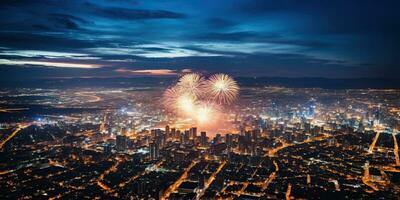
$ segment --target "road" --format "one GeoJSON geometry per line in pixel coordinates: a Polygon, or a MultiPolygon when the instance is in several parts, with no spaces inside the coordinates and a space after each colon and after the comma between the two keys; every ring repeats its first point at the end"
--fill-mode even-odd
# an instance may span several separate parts
{"type": "Polygon", "coordinates": [[[285,198],[286,200],[290,200],[291,189],[292,187],[290,183],[289,182],[285,196],[285,198]]]}
{"type": "Polygon", "coordinates": [[[212,183],[215,179],[216,175],[220,172],[225,165],[226,163],[226,161],[222,161],[222,162],[217,169],[210,177],[206,182],[205,185],[205,187],[198,192],[196,198],[197,200],[201,198],[204,194],[207,189],[212,183]]]}
{"type": "Polygon", "coordinates": [[[117,159],[117,162],[107,170],[102,173],[97,181],[97,185],[107,192],[107,193],[111,193],[114,191],[104,183],[102,182],[105,176],[112,172],[116,172],[120,163],[121,163],[121,161],[117,159]]]}
{"type": "Polygon", "coordinates": [[[369,167],[369,162],[367,162],[366,164],[365,162],[364,169],[364,174],[362,178],[362,182],[366,185],[373,189],[375,191],[379,191],[379,190],[376,186],[372,184],[370,180],[369,167]]]}
{"type": "Polygon", "coordinates": [[[183,173],[180,177],[179,179],[178,179],[171,185],[169,187],[163,194],[160,198],[162,200],[168,199],[168,198],[172,192],[174,192],[187,177],[189,172],[199,161],[197,160],[193,160],[191,164],[185,169],[183,173]]]}
{"type": "Polygon", "coordinates": [[[373,153],[373,151],[375,147],[377,141],[380,135],[380,132],[378,131],[375,136],[375,137],[370,146],[368,151],[369,153],[373,153]]]}
{"type": "Polygon", "coordinates": [[[275,179],[277,174],[279,170],[279,167],[275,160],[273,162],[275,167],[275,171],[271,173],[269,177],[264,181],[266,182],[264,182],[262,187],[263,191],[267,189],[270,183],[275,179]]]}
{"type": "Polygon", "coordinates": [[[7,138],[0,143],[0,149],[2,149],[5,144],[13,138],[22,130],[25,128],[29,127],[32,124],[19,124],[17,129],[12,132],[7,138]]]}
{"type": "Polygon", "coordinates": [[[0,108],[0,112],[10,113],[15,112],[17,112],[25,110],[29,110],[29,108],[7,108],[9,109],[4,108],[0,108]]]}
{"type": "MultiPolygon", "coordinates": [[[[140,173],[132,177],[125,182],[119,184],[119,187],[123,188],[124,187],[129,183],[136,180],[137,179],[145,175],[150,173],[152,171],[148,170],[145,170],[140,173]]],[[[158,169],[156,168],[160,168],[160,167],[164,162],[164,160],[161,160],[159,161],[155,164],[154,164],[153,168],[158,169]]]]}
{"type": "Polygon", "coordinates": [[[321,141],[329,138],[338,136],[339,135],[335,135],[323,134],[325,135],[315,137],[305,140],[301,142],[295,143],[287,143],[281,140],[280,141],[282,144],[282,146],[277,147],[273,149],[269,150],[265,156],[273,157],[274,156],[281,150],[286,148],[289,147],[302,144],[318,141],[321,141]]]}
{"type": "Polygon", "coordinates": [[[394,148],[395,162],[397,166],[400,166],[399,150],[399,149],[396,136],[397,133],[394,131],[392,134],[394,142],[394,148]]]}
{"type": "Polygon", "coordinates": [[[102,98],[94,94],[96,93],[93,92],[76,92],[75,94],[79,96],[87,97],[92,98],[87,101],[88,103],[92,103],[97,102],[102,100],[102,98]]]}

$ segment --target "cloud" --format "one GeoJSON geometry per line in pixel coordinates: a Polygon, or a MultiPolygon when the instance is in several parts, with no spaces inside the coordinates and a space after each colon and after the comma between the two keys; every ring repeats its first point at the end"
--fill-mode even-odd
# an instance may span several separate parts
{"type": "Polygon", "coordinates": [[[139,69],[137,70],[122,68],[118,69],[117,69],[114,71],[125,75],[136,75],[155,76],[171,76],[178,75],[178,74],[177,70],[163,69],[139,69]]]}
{"type": "Polygon", "coordinates": [[[286,45],[292,45],[309,48],[320,48],[329,46],[328,44],[317,40],[295,39],[291,39],[283,36],[277,33],[263,33],[251,31],[242,31],[238,32],[215,32],[205,33],[196,37],[198,39],[208,41],[228,41],[236,43],[250,42],[265,43],[277,44],[286,45]]]}
{"type": "Polygon", "coordinates": [[[110,18],[127,20],[131,20],[152,19],[175,19],[184,18],[184,14],[169,11],[161,10],[150,10],[136,9],[118,8],[114,7],[110,8],[101,8],[99,7],[95,9],[95,14],[99,15],[98,16],[110,18]]]}
{"type": "Polygon", "coordinates": [[[73,49],[75,50],[85,48],[95,47],[97,45],[92,41],[84,40],[76,38],[70,38],[64,35],[56,35],[40,34],[25,32],[0,32],[0,46],[9,48],[27,50],[60,51],[67,51],[73,49]]]}
{"type": "Polygon", "coordinates": [[[52,13],[48,15],[47,22],[40,26],[48,27],[48,30],[52,29],[59,30],[64,30],[62,29],[71,30],[79,30],[83,28],[79,25],[82,24],[89,24],[90,22],[82,18],[74,16],[69,14],[52,13]]]}
{"type": "Polygon", "coordinates": [[[74,63],[53,62],[51,61],[36,61],[18,60],[14,60],[0,59],[0,65],[27,65],[51,67],[68,68],[76,68],[91,69],[98,68],[101,66],[96,64],[74,63]]]}
{"type": "MultiPolygon", "coordinates": [[[[370,0],[362,1],[323,1],[313,0],[305,2],[292,1],[252,0],[224,0],[207,3],[196,1],[165,1],[156,3],[149,1],[132,2],[100,0],[74,1],[64,1],[42,0],[38,1],[18,0],[16,1],[0,1],[0,27],[0,59],[7,60],[9,68],[14,61],[16,73],[22,73],[21,68],[28,70],[34,64],[37,71],[47,71],[43,74],[37,73],[40,77],[53,75],[52,70],[59,72],[55,75],[62,77],[60,67],[47,67],[59,63],[97,65],[102,67],[92,70],[88,68],[63,68],[62,73],[74,71],[75,75],[79,75],[78,71],[89,77],[91,72],[101,76],[121,74],[114,69],[137,70],[171,70],[169,71],[138,71],[125,73],[156,74],[181,73],[188,65],[196,71],[224,72],[246,76],[307,76],[344,77],[377,76],[383,75],[399,76],[396,69],[400,61],[396,53],[399,52],[400,17],[397,11],[398,1],[375,2],[370,0]],[[367,63],[362,67],[357,63],[367,63]],[[35,66],[43,66],[40,70],[35,66]]],[[[7,67],[9,76],[12,70],[7,67]]]]}
{"type": "Polygon", "coordinates": [[[224,19],[224,18],[215,17],[213,18],[209,18],[205,21],[207,25],[208,26],[214,28],[226,28],[231,27],[236,25],[237,24],[229,20],[224,19]]]}
{"type": "Polygon", "coordinates": [[[190,73],[194,71],[193,70],[189,68],[184,68],[179,70],[165,69],[137,69],[121,68],[117,68],[119,69],[115,69],[114,71],[120,74],[131,76],[131,75],[136,76],[175,76],[186,73],[190,73]]]}
{"type": "Polygon", "coordinates": [[[399,25],[399,14],[397,9],[400,5],[399,1],[394,0],[390,0],[382,2],[378,2],[373,0],[360,0],[350,1],[342,0],[330,1],[310,0],[305,2],[297,1],[284,1],[262,0],[238,0],[233,8],[237,12],[245,13],[252,16],[262,18],[281,16],[281,18],[287,16],[296,21],[295,17],[307,21],[299,31],[305,31],[309,33],[312,31],[316,31],[327,34],[361,33],[365,33],[369,34],[373,32],[392,32],[394,25],[399,25]]]}

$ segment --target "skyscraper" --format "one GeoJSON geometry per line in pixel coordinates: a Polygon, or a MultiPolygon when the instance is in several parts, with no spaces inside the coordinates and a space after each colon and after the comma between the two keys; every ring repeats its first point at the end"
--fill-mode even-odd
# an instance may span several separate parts
{"type": "Polygon", "coordinates": [[[190,133],[190,137],[191,139],[195,139],[197,136],[197,127],[192,127],[192,129],[191,127],[189,131],[190,133]]]}
{"type": "Polygon", "coordinates": [[[233,139],[231,134],[227,134],[226,133],[225,138],[226,136],[225,141],[227,145],[228,152],[230,152],[232,148],[233,143],[233,139]]]}
{"type": "Polygon", "coordinates": [[[112,146],[109,144],[105,144],[103,147],[103,151],[105,155],[110,155],[112,152],[112,146]]]}
{"type": "Polygon", "coordinates": [[[167,139],[171,137],[170,134],[170,128],[168,124],[165,128],[165,134],[167,139]]]}
{"type": "Polygon", "coordinates": [[[149,145],[150,158],[151,160],[155,160],[159,158],[159,145],[157,141],[152,141],[149,145]]]}
{"type": "Polygon", "coordinates": [[[127,137],[123,135],[117,135],[116,140],[116,147],[117,151],[125,151],[127,146],[127,137]]]}
{"type": "Polygon", "coordinates": [[[190,136],[190,131],[189,130],[185,130],[184,133],[183,144],[188,144],[189,142],[188,143],[190,136]]]}
{"type": "Polygon", "coordinates": [[[207,139],[206,132],[201,132],[200,141],[201,146],[205,147],[207,144],[207,139]]]}

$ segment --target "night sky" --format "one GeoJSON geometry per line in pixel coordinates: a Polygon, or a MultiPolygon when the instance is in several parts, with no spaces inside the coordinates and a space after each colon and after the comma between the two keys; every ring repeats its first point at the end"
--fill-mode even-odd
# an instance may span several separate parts
{"type": "Polygon", "coordinates": [[[20,80],[50,78],[93,77],[171,76],[190,71],[206,73],[224,72],[236,76],[356,78],[363,77],[400,78],[400,1],[340,0],[291,1],[283,0],[209,0],[192,0],[132,1],[112,0],[74,1],[68,0],[62,1],[2,0],[0,4],[0,79],[5,80],[20,80]]]}

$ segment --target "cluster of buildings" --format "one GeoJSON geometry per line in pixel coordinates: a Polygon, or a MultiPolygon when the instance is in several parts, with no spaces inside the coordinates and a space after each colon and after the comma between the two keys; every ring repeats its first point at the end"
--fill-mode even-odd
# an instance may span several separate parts
{"type": "MultiPolygon", "coordinates": [[[[235,113],[232,132],[206,132],[195,126],[188,128],[177,128],[166,123],[171,121],[154,105],[144,103],[154,99],[156,92],[139,92],[129,96],[127,92],[79,93],[79,99],[90,98],[91,102],[85,107],[65,92],[60,92],[64,105],[81,107],[70,110],[57,110],[57,114],[47,114],[23,117],[23,122],[1,121],[0,130],[2,143],[0,169],[0,198],[79,198],[83,196],[91,198],[124,199],[267,199],[300,198],[308,199],[318,196],[322,198],[352,198],[356,199],[377,198],[383,195],[388,198],[397,198],[400,190],[400,162],[398,149],[400,112],[394,91],[329,91],[317,89],[243,88],[244,92],[237,106],[229,110],[235,113]],[[135,97],[143,101],[132,102],[128,97],[135,97]],[[124,100],[114,100],[123,95],[124,100]]],[[[37,103],[56,103],[60,101],[42,99],[37,103]]],[[[52,95],[58,94],[53,90],[52,95]]]]}

